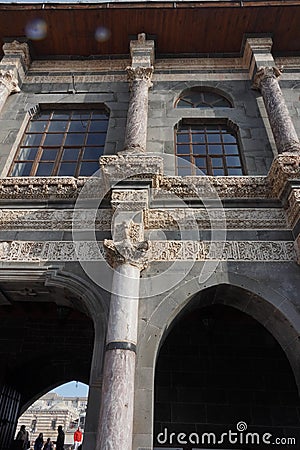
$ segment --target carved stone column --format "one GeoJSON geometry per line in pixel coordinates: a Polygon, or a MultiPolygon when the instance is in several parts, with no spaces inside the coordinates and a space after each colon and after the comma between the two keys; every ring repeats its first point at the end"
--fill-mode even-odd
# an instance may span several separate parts
{"type": "Polygon", "coordinates": [[[278,152],[278,153],[289,152],[300,152],[300,143],[287,107],[280,87],[278,82],[278,78],[282,72],[276,67],[261,67],[257,72],[254,78],[254,83],[253,87],[261,91],[271,127],[274,137],[278,152]]]}
{"type": "MultiPolygon", "coordinates": [[[[127,450],[132,450],[134,387],[138,319],[140,272],[147,266],[148,241],[142,240],[144,226],[129,219],[115,225],[114,240],[104,240],[107,253],[107,258],[114,270],[106,344],[106,349],[104,361],[102,400],[99,427],[96,450],[114,450],[118,449],[127,450]]],[[[122,217],[128,216],[132,213],[126,212],[122,217]]]]}
{"type": "Polygon", "coordinates": [[[153,72],[154,48],[154,42],[145,40],[145,34],[138,34],[138,41],[131,41],[130,47],[132,59],[132,65],[126,68],[131,92],[127,117],[127,123],[126,125],[124,151],[146,152],[147,129],[148,109],[148,93],[149,89],[152,85],[151,81],[153,72]]]}
{"type": "Polygon", "coordinates": [[[14,74],[15,73],[11,70],[4,70],[0,69],[0,113],[3,108],[7,99],[10,94],[21,91],[18,85],[18,81],[14,74]]]}

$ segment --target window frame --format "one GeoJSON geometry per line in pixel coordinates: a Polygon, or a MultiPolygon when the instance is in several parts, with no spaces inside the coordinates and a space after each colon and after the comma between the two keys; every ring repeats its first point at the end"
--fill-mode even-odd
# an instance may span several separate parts
{"type": "MultiPolygon", "coordinates": [[[[174,151],[176,159],[175,167],[176,175],[179,176],[199,176],[201,171],[201,175],[212,176],[246,176],[247,174],[245,160],[243,154],[243,150],[239,132],[237,125],[229,119],[221,118],[183,118],[174,126],[174,151]],[[232,144],[237,146],[237,153],[230,153],[226,154],[226,145],[230,145],[230,143],[225,143],[221,138],[219,143],[208,142],[207,137],[210,134],[205,131],[203,133],[204,137],[204,141],[200,143],[193,142],[192,138],[193,134],[190,130],[186,133],[189,137],[189,141],[183,144],[189,147],[189,153],[178,153],[178,143],[177,139],[179,127],[194,127],[198,126],[202,127],[211,126],[218,127],[220,131],[222,127],[226,129],[227,132],[235,137],[235,143],[232,144]],[[190,168],[190,173],[186,175],[180,175],[180,167],[182,170],[185,166],[178,165],[178,158],[186,157],[189,156],[189,163],[186,164],[186,168],[190,168]],[[223,163],[219,170],[224,170],[224,174],[214,174],[213,169],[218,170],[217,166],[213,167],[212,162],[216,158],[222,159],[223,163]],[[240,166],[232,166],[227,164],[226,157],[233,157],[235,156],[239,157],[240,162],[240,166]],[[217,145],[221,145],[222,153],[210,154],[209,149],[209,145],[217,145]],[[194,145],[200,145],[205,147],[205,153],[197,155],[194,150],[194,145]],[[232,174],[228,173],[228,169],[241,169],[242,173],[240,174],[232,174]],[[205,162],[205,166],[200,167],[195,160],[203,158],[205,162]]],[[[221,131],[220,135],[226,134],[221,131]]],[[[196,135],[196,129],[194,133],[196,135]]]]}
{"type": "Polygon", "coordinates": [[[7,176],[12,178],[21,177],[72,177],[91,176],[80,174],[82,163],[91,163],[95,164],[99,157],[105,153],[105,146],[109,126],[110,112],[106,105],[97,103],[59,104],[44,103],[36,106],[30,110],[26,124],[9,168],[7,176]],[[12,174],[18,163],[31,163],[31,167],[28,175],[20,175],[12,174]],[[42,119],[39,121],[46,124],[44,129],[30,131],[31,125],[35,119],[38,124],[38,114],[48,114],[48,118],[42,119]],[[97,130],[90,132],[90,127],[94,121],[107,121],[105,130],[97,130]],[[73,164],[75,167],[73,175],[58,174],[62,169],[64,164],[73,164]],[[79,131],[75,130],[70,132],[72,124],[85,120],[87,123],[86,130],[79,131]],[[104,142],[97,144],[87,142],[93,133],[98,135],[100,134],[104,136],[104,142]],[[51,174],[37,174],[38,169],[43,167],[41,164],[53,164],[51,174]],[[93,158],[84,155],[84,152],[93,148],[97,149],[102,148],[99,156],[93,158]],[[66,144],[68,137],[77,135],[83,136],[83,141],[78,143],[70,144],[66,144]],[[57,135],[62,136],[60,143],[56,145],[52,143],[45,144],[46,138],[57,135]],[[49,129],[53,123],[58,124],[59,122],[66,123],[65,129],[56,131],[51,130],[49,134],[49,129]],[[36,136],[41,136],[41,140],[36,144],[26,144],[26,136],[36,136]],[[74,119],[72,115],[79,111],[83,114],[89,114],[89,118],[85,119],[74,119]],[[31,158],[25,157],[21,159],[20,155],[22,151],[26,152],[26,149],[31,150],[35,153],[31,158]],[[74,159],[63,159],[65,150],[74,150],[74,159]],[[55,114],[60,114],[69,113],[69,117],[64,119],[60,118],[55,120],[55,114]],[[49,155],[53,152],[53,159],[43,159],[44,152],[48,150],[49,155]],[[94,114],[106,115],[107,119],[101,118],[93,117],[94,114]]]}
{"type": "Polygon", "coordinates": [[[233,108],[234,106],[232,99],[222,91],[215,88],[204,86],[193,86],[195,87],[188,88],[182,91],[175,101],[174,106],[177,109],[189,109],[187,108],[196,109],[202,109],[200,110],[206,109],[210,110],[211,109],[222,109],[233,108]],[[218,97],[222,100],[224,100],[229,104],[225,106],[224,105],[220,106],[216,104],[205,101],[205,95],[213,94],[218,97]],[[184,100],[184,97],[193,93],[199,94],[204,100],[197,104],[202,106],[197,106],[196,107],[197,103],[189,102],[188,100],[184,100]],[[183,100],[188,104],[191,106],[178,106],[179,102],[183,100]]]}

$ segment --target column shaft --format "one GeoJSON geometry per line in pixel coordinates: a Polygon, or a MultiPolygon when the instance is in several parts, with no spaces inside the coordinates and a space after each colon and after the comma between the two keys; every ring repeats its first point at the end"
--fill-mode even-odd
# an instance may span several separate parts
{"type": "Polygon", "coordinates": [[[127,69],[129,80],[131,87],[131,92],[127,117],[125,136],[125,141],[124,150],[130,150],[142,152],[146,151],[147,132],[148,110],[148,91],[151,84],[151,78],[153,70],[152,68],[143,68],[139,67],[135,68],[129,67],[127,69]]]}
{"type": "Polygon", "coordinates": [[[100,424],[96,450],[131,450],[132,446],[134,390],[135,361],[136,357],[135,348],[137,337],[137,327],[140,269],[125,262],[115,269],[113,280],[113,292],[111,299],[103,376],[102,406],[100,416],[100,424]]]}
{"type": "Polygon", "coordinates": [[[274,137],[278,152],[278,153],[289,152],[300,152],[300,143],[283,96],[282,92],[277,79],[280,75],[280,71],[275,67],[264,67],[259,69],[254,79],[254,87],[261,91],[268,116],[274,137]]]}

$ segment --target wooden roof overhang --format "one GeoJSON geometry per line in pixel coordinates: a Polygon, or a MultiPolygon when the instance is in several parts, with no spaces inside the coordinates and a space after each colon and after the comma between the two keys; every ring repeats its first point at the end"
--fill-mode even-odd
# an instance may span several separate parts
{"type": "Polygon", "coordinates": [[[300,0],[288,0],[242,1],[180,2],[141,2],[73,3],[51,3],[17,4],[0,3],[0,46],[7,40],[24,38],[26,25],[34,19],[43,19],[47,25],[47,34],[44,39],[30,41],[32,55],[34,59],[66,57],[109,57],[126,56],[129,52],[129,41],[139,33],[144,32],[156,41],[156,56],[176,55],[240,55],[244,34],[268,34],[273,36],[273,54],[300,55],[300,0]],[[95,31],[100,25],[110,31],[110,38],[105,42],[98,42],[95,38],[95,31]]]}

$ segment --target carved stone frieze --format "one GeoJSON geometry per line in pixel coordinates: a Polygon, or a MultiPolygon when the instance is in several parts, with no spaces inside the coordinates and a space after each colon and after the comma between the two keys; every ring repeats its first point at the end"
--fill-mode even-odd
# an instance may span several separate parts
{"type": "Polygon", "coordinates": [[[259,176],[235,177],[196,177],[198,176],[184,177],[156,176],[154,185],[157,190],[157,197],[168,197],[169,193],[173,194],[181,198],[194,198],[199,199],[213,196],[217,194],[221,198],[262,198],[264,199],[273,198],[269,183],[266,177],[259,176]]]}
{"type": "Polygon", "coordinates": [[[117,181],[128,180],[131,178],[153,178],[157,174],[163,174],[163,158],[159,156],[147,156],[146,154],[141,157],[137,155],[119,153],[118,155],[105,156],[101,156],[99,160],[100,169],[108,185],[117,181]]]}
{"type": "Polygon", "coordinates": [[[120,263],[124,262],[127,255],[131,258],[133,263],[139,258],[142,265],[148,261],[184,261],[191,260],[198,261],[219,259],[226,261],[247,261],[251,262],[268,261],[280,262],[287,261],[294,261],[296,256],[293,241],[230,241],[222,242],[196,241],[145,241],[136,246],[131,247],[125,242],[125,247],[117,247],[114,242],[106,240],[104,244],[93,241],[83,241],[75,243],[71,241],[18,241],[0,242],[0,261],[11,262],[53,262],[78,261],[96,261],[103,260],[107,255],[107,250],[112,252],[111,257],[115,259],[120,258],[120,263]]]}
{"type": "MultiPolygon", "coordinates": [[[[0,209],[0,230],[53,230],[88,229],[95,228],[96,231],[110,231],[113,218],[113,211],[108,209],[101,209],[96,212],[89,209],[85,210],[81,209],[71,210],[17,209],[0,209]]],[[[192,227],[196,224],[201,229],[209,229],[213,226],[218,226],[219,212],[212,210],[207,211],[205,208],[177,208],[175,209],[148,209],[144,211],[144,223],[145,229],[159,229],[176,230],[181,228],[186,229],[189,225],[192,227]]],[[[286,229],[287,225],[284,213],[282,209],[274,208],[261,208],[257,209],[251,208],[246,209],[238,208],[230,208],[224,210],[227,229],[286,229]]],[[[293,225],[293,218],[297,216],[296,212],[299,211],[300,205],[300,192],[297,190],[294,197],[290,196],[290,207],[288,210],[289,224],[293,225]]],[[[137,211],[131,208],[127,211],[137,211]]],[[[136,203],[130,204],[134,208],[136,203]]],[[[223,223],[223,218],[219,221],[223,223]]],[[[142,206],[137,202],[138,206],[142,206]]]]}
{"type": "Polygon", "coordinates": [[[0,209],[0,230],[63,230],[78,229],[82,230],[95,228],[96,231],[110,231],[112,219],[113,214],[112,210],[102,209],[103,210],[94,211],[89,209],[85,210],[65,210],[23,209],[20,210],[0,209]]]}
{"type": "MultiPolygon", "coordinates": [[[[13,70],[10,70],[0,69],[0,87],[2,86],[6,88],[8,94],[20,92],[20,89],[18,85],[18,81],[14,74],[13,70]]],[[[0,96],[4,95],[0,89],[0,96]]]]}
{"type": "Polygon", "coordinates": [[[136,190],[113,189],[111,196],[111,205],[114,210],[118,208],[123,210],[132,211],[138,211],[145,210],[148,206],[148,191],[143,189],[136,190]]]}
{"type": "MultiPolygon", "coordinates": [[[[187,229],[196,225],[200,229],[206,229],[217,228],[218,224],[223,225],[224,221],[223,214],[220,218],[220,211],[216,210],[208,210],[204,208],[178,208],[174,209],[166,209],[164,210],[150,209],[145,212],[145,229],[159,229],[170,230],[187,229]]],[[[226,229],[287,229],[287,223],[283,209],[273,208],[250,208],[246,209],[238,208],[229,208],[222,211],[225,215],[226,229]]]]}
{"type": "Polygon", "coordinates": [[[273,196],[277,198],[280,198],[286,186],[287,181],[290,179],[295,179],[300,178],[300,154],[292,153],[285,153],[276,157],[273,162],[268,175],[268,180],[271,187],[273,196]]]}
{"type": "MultiPolygon", "coordinates": [[[[40,177],[9,177],[0,179],[0,199],[33,199],[40,198],[44,199],[53,198],[76,198],[80,192],[87,178],[79,178],[77,179],[72,177],[68,178],[40,177]]],[[[95,191],[95,197],[98,195],[95,191]]]]}

